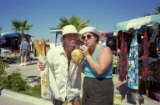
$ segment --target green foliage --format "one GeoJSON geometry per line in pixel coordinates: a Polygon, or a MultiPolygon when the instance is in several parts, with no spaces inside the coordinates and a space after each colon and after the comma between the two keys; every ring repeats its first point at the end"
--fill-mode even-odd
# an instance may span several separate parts
{"type": "Polygon", "coordinates": [[[7,84],[9,88],[10,86],[11,90],[15,91],[19,91],[26,90],[27,84],[26,80],[25,80],[22,78],[20,73],[16,72],[13,73],[9,75],[8,76],[8,84],[7,84]]]}
{"type": "Polygon", "coordinates": [[[41,95],[41,85],[35,85],[32,90],[31,94],[28,95],[39,97],[40,99],[41,95]]]}
{"type": "Polygon", "coordinates": [[[5,83],[7,82],[7,80],[6,76],[2,75],[4,76],[0,76],[0,87],[4,88],[7,87],[5,83]]]}
{"type": "Polygon", "coordinates": [[[34,85],[36,86],[32,87],[29,86],[25,91],[21,91],[21,93],[25,94],[36,97],[41,98],[41,85],[34,85]]]}
{"type": "Polygon", "coordinates": [[[2,61],[1,57],[0,60],[0,76],[2,76],[7,74],[5,70],[5,68],[9,67],[8,66],[8,64],[2,61]]]}
{"type": "Polygon", "coordinates": [[[21,74],[17,71],[12,72],[11,74],[7,74],[7,72],[5,70],[6,67],[8,67],[8,64],[2,61],[1,57],[0,59],[0,87],[3,88],[8,89],[14,91],[15,91],[29,95],[37,97],[39,97],[40,99],[41,95],[41,85],[37,85],[33,87],[29,86],[27,83],[26,79],[22,78],[21,74]]]}
{"type": "Polygon", "coordinates": [[[0,86],[3,88],[9,89],[15,91],[22,91],[26,90],[27,86],[27,84],[26,80],[22,78],[20,73],[16,72],[14,72],[8,75],[6,75],[0,76],[0,81],[1,79],[0,84],[0,86]]]}
{"type": "Polygon", "coordinates": [[[87,19],[88,20],[82,20],[78,17],[76,16],[72,16],[68,19],[64,17],[62,17],[58,20],[60,20],[60,24],[56,27],[62,29],[62,27],[67,26],[65,25],[70,25],[71,24],[75,26],[78,31],[83,28],[87,26],[87,24],[91,21],[87,19]]]}
{"type": "Polygon", "coordinates": [[[24,31],[26,30],[30,30],[31,27],[34,26],[33,24],[29,25],[27,23],[28,20],[21,21],[15,20],[11,21],[11,22],[13,26],[13,28],[10,28],[13,30],[17,32],[17,31],[21,31],[22,33],[23,38],[24,36],[24,31]]]}
{"type": "Polygon", "coordinates": [[[156,5],[154,14],[157,14],[155,15],[160,14],[160,4],[156,5]]]}

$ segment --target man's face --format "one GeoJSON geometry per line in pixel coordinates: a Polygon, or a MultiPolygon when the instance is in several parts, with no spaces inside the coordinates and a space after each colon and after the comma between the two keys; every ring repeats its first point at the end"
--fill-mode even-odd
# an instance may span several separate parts
{"type": "Polygon", "coordinates": [[[73,46],[75,45],[78,39],[78,35],[76,34],[66,34],[64,37],[64,43],[69,44],[73,46]]]}

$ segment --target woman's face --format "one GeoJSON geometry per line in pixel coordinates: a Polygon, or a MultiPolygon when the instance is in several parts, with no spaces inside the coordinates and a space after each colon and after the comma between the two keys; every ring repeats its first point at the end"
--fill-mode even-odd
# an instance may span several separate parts
{"type": "Polygon", "coordinates": [[[82,36],[82,39],[84,44],[89,47],[96,43],[97,38],[91,33],[87,32],[88,33],[84,33],[82,36]]]}

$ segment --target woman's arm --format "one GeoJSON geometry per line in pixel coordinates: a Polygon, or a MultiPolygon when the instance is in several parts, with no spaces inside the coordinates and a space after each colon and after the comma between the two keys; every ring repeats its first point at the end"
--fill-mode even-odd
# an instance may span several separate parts
{"type": "Polygon", "coordinates": [[[93,70],[99,75],[103,74],[108,68],[112,62],[112,56],[113,58],[112,53],[112,52],[110,48],[106,46],[104,47],[100,50],[100,51],[98,55],[98,62],[95,62],[92,57],[91,55],[87,54],[86,57],[87,60],[93,70]]]}

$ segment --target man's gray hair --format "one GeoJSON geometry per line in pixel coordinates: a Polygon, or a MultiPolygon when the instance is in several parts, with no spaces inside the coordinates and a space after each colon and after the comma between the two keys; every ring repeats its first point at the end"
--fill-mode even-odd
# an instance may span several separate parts
{"type": "Polygon", "coordinates": [[[27,38],[23,37],[23,40],[26,41],[26,39],[27,38]]]}

